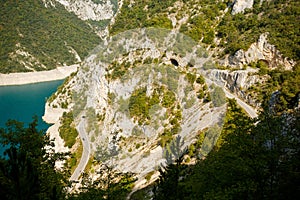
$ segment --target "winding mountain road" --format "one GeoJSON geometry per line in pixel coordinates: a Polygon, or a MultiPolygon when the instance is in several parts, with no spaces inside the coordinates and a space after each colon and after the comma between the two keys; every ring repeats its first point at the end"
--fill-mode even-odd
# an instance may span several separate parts
{"type": "Polygon", "coordinates": [[[258,117],[257,111],[249,105],[243,101],[235,95],[231,93],[226,89],[223,86],[223,90],[225,93],[226,97],[231,99],[234,98],[239,106],[242,107],[251,118],[255,118],[258,117]]]}
{"type": "MultiPolygon", "coordinates": [[[[81,174],[84,170],[89,160],[90,154],[90,141],[85,129],[85,124],[86,120],[82,115],[80,119],[80,121],[77,127],[76,127],[80,136],[82,142],[83,148],[83,150],[80,162],[70,178],[71,181],[78,181],[79,178],[81,174]]],[[[243,101],[235,95],[230,92],[224,87],[221,86],[223,89],[227,98],[234,98],[237,102],[238,105],[242,107],[251,118],[255,118],[259,115],[257,115],[257,111],[249,105],[243,101]]],[[[206,81],[217,84],[213,80],[206,79],[206,81]]]]}
{"type": "Polygon", "coordinates": [[[229,91],[228,90],[224,85],[221,85],[215,81],[214,81],[210,79],[205,76],[205,80],[207,84],[214,84],[220,86],[223,90],[227,98],[233,99],[234,98],[239,106],[245,110],[248,115],[252,118],[254,118],[258,117],[257,110],[256,110],[252,107],[239,98],[238,96],[234,94],[229,91]]]}
{"type": "Polygon", "coordinates": [[[77,181],[81,174],[84,170],[89,160],[90,152],[90,143],[89,138],[86,132],[85,127],[85,123],[86,119],[82,117],[81,117],[80,121],[77,127],[76,127],[79,134],[82,142],[83,150],[81,158],[79,163],[77,167],[73,173],[70,179],[72,181],[77,181]]]}

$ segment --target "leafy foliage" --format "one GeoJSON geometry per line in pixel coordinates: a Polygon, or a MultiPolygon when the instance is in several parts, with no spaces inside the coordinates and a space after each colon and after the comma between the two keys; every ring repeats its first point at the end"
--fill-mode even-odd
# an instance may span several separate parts
{"type": "Polygon", "coordinates": [[[270,81],[271,85],[276,87],[280,92],[276,106],[276,110],[277,112],[281,112],[287,109],[295,108],[293,107],[297,106],[297,99],[300,93],[300,81],[299,83],[300,77],[300,64],[298,64],[294,67],[293,71],[286,71],[282,72],[274,71],[270,72],[270,74],[272,78],[270,81]]]}
{"type": "Polygon", "coordinates": [[[296,199],[299,195],[299,184],[300,178],[299,174],[300,152],[299,134],[300,130],[299,123],[300,119],[299,111],[280,116],[275,116],[271,115],[267,112],[261,114],[258,121],[253,121],[246,117],[233,100],[229,100],[229,105],[223,130],[221,134],[221,139],[213,152],[212,150],[204,160],[199,160],[195,166],[185,168],[181,165],[174,166],[174,165],[169,166],[166,171],[161,172],[161,180],[156,188],[156,191],[162,191],[169,195],[164,199],[253,199],[296,199]],[[176,191],[180,191],[180,196],[172,196],[176,191]],[[178,174],[182,174],[179,179],[178,174]],[[164,185],[168,180],[168,185],[164,185]]]}
{"type": "Polygon", "coordinates": [[[42,131],[38,131],[36,127],[37,125],[37,118],[35,118],[32,123],[29,124],[28,128],[23,127],[23,123],[12,120],[7,122],[7,128],[0,130],[1,145],[6,145],[7,149],[5,151],[6,158],[0,157],[0,190],[1,198],[6,199],[64,199],[65,195],[64,187],[67,185],[66,175],[55,169],[54,165],[56,161],[65,159],[63,154],[54,153],[53,145],[48,136],[42,131]]]}
{"type": "Polygon", "coordinates": [[[179,185],[180,178],[183,174],[183,169],[186,168],[185,166],[180,164],[183,162],[183,158],[186,152],[186,149],[182,151],[183,142],[182,138],[178,135],[165,149],[165,157],[167,161],[167,166],[162,166],[159,170],[160,174],[159,178],[156,182],[153,189],[154,197],[155,200],[174,199],[172,200],[178,199],[178,200],[183,198],[183,193],[181,193],[179,185]]]}
{"type": "Polygon", "coordinates": [[[133,187],[133,183],[135,179],[133,175],[129,173],[124,173],[124,174],[112,169],[112,168],[107,166],[103,166],[99,172],[99,178],[93,181],[84,173],[82,181],[82,186],[79,190],[79,192],[71,195],[69,199],[73,200],[79,199],[77,200],[84,199],[84,200],[88,199],[92,200],[94,199],[121,200],[125,200],[127,196],[133,187]]]}
{"type": "Polygon", "coordinates": [[[121,14],[117,15],[116,20],[112,27],[110,27],[110,34],[115,35],[118,33],[128,30],[138,28],[149,27],[172,28],[171,21],[167,18],[166,14],[167,8],[171,6],[176,0],[153,1],[147,0],[137,0],[131,5],[131,0],[125,0],[121,9],[121,14]]]}
{"type": "Polygon", "coordinates": [[[283,55],[298,61],[299,59],[299,52],[300,48],[299,43],[299,37],[298,18],[300,10],[300,3],[296,0],[282,0],[278,1],[264,1],[260,7],[258,1],[255,2],[253,11],[244,14],[240,13],[235,15],[232,15],[228,12],[219,24],[217,28],[219,37],[222,38],[221,46],[226,48],[224,53],[234,53],[239,49],[247,49],[251,43],[256,42],[260,34],[267,32],[269,32],[269,41],[277,47],[283,55]]]}
{"type": "Polygon", "coordinates": [[[267,73],[270,77],[270,78],[265,84],[261,85],[256,85],[251,87],[248,92],[250,93],[254,92],[258,94],[257,100],[258,99],[266,105],[268,105],[270,98],[275,91],[278,91],[278,93],[275,98],[276,98],[274,111],[280,114],[288,109],[292,109],[297,106],[297,99],[300,93],[300,65],[296,64],[293,69],[294,70],[288,71],[283,71],[279,69],[273,70],[268,70],[267,73]]]}
{"type": "Polygon", "coordinates": [[[61,125],[59,128],[59,132],[60,136],[65,142],[65,146],[69,147],[70,148],[74,145],[76,141],[76,137],[78,136],[78,133],[76,129],[72,123],[73,121],[73,113],[71,112],[67,112],[69,113],[64,112],[62,118],[61,125]]]}
{"type": "Polygon", "coordinates": [[[226,7],[225,3],[214,0],[212,1],[203,1],[197,2],[197,5],[201,6],[198,13],[194,15],[191,16],[187,22],[187,24],[182,25],[180,29],[181,32],[189,36],[196,41],[201,41],[206,44],[212,45],[214,42],[215,33],[214,35],[214,29],[218,22],[217,17],[221,14],[220,11],[226,8],[226,7]]]}
{"type": "Polygon", "coordinates": [[[128,173],[123,174],[109,167],[104,165],[99,174],[99,178],[93,181],[84,173],[82,180],[82,186],[76,193],[68,194],[66,189],[69,185],[68,179],[69,174],[67,169],[63,172],[55,168],[55,162],[65,160],[66,154],[55,153],[53,147],[53,143],[45,133],[36,129],[37,123],[37,117],[30,123],[28,128],[24,128],[23,123],[13,120],[7,121],[7,128],[0,128],[0,145],[8,147],[5,151],[5,157],[0,156],[0,190],[1,198],[6,199],[34,199],[97,199],[125,199],[133,187],[133,183],[136,179],[132,174],[128,173]]]}
{"type": "Polygon", "coordinates": [[[135,90],[131,96],[129,102],[129,106],[130,116],[132,117],[136,117],[139,121],[141,123],[145,121],[150,118],[149,113],[149,104],[148,106],[149,97],[147,97],[146,92],[146,88],[141,88],[136,90],[135,90]]]}
{"type": "Polygon", "coordinates": [[[114,61],[109,67],[110,73],[108,74],[108,78],[111,78],[113,80],[120,78],[125,75],[127,71],[131,66],[130,62],[126,62],[119,64],[118,62],[114,61]]]}
{"type": "Polygon", "coordinates": [[[160,178],[157,182],[158,188],[156,185],[153,190],[154,196],[154,200],[163,200],[167,199],[178,200],[183,199],[183,194],[180,190],[179,183],[179,179],[182,174],[180,173],[183,167],[184,166],[180,165],[180,161],[179,161],[175,164],[171,164],[159,170],[160,174],[160,178]]]}
{"type": "Polygon", "coordinates": [[[217,86],[216,86],[212,92],[211,94],[212,102],[216,108],[217,107],[224,105],[226,102],[226,97],[224,92],[222,88],[217,86]]]}
{"type": "Polygon", "coordinates": [[[133,118],[137,119],[140,124],[141,124],[150,120],[151,118],[149,111],[153,106],[158,104],[168,109],[169,109],[176,104],[176,98],[175,93],[163,86],[161,86],[154,89],[153,93],[149,98],[146,93],[147,92],[147,88],[146,87],[142,88],[139,88],[134,91],[129,99],[129,108],[130,116],[133,118]]]}

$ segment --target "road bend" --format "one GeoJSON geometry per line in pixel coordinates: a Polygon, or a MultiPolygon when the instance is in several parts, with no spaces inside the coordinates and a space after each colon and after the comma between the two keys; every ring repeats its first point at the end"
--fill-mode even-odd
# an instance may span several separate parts
{"type": "Polygon", "coordinates": [[[235,99],[237,103],[241,108],[245,110],[248,115],[252,118],[254,118],[258,117],[257,110],[256,110],[248,104],[242,100],[234,94],[228,91],[224,86],[217,83],[217,82],[210,79],[206,77],[205,76],[206,83],[210,84],[214,84],[219,86],[224,89],[223,90],[227,98],[234,99],[235,99]]]}
{"type": "Polygon", "coordinates": [[[81,119],[77,127],[76,127],[79,134],[80,138],[82,142],[83,150],[81,158],[79,163],[72,175],[70,179],[70,181],[78,181],[79,178],[81,174],[84,170],[89,160],[90,152],[90,145],[89,138],[86,132],[85,127],[85,123],[86,119],[82,117],[81,118],[81,119]]]}
{"type": "Polygon", "coordinates": [[[235,95],[229,92],[227,89],[223,88],[223,89],[225,93],[226,97],[231,99],[234,98],[239,106],[242,107],[251,118],[255,118],[258,117],[257,111],[252,107],[243,101],[235,95]]]}

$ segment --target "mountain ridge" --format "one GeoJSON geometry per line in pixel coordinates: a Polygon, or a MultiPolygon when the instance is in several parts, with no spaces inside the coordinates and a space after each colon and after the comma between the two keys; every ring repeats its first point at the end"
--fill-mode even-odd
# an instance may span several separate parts
{"type": "MultiPolygon", "coordinates": [[[[49,70],[68,65],[78,64],[101,40],[98,32],[105,28],[114,13],[112,4],[108,3],[108,7],[103,8],[99,5],[101,10],[105,10],[111,14],[102,14],[97,13],[97,23],[91,23],[94,21],[84,21],[80,19],[73,13],[68,11],[57,1],[31,1],[20,1],[16,2],[12,1],[4,1],[2,5],[1,14],[1,22],[0,34],[1,38],[7,38],[1,41],[0,62],[0,72],[5,73],[37,71],[49,70]],[[15,13],[13,17],[10,17],[11,13],[15,13]],[[104,21],[99,19],[105,19],[104,21]]],[[[76,8],[76,6],[71,8],[76,8]]]]}

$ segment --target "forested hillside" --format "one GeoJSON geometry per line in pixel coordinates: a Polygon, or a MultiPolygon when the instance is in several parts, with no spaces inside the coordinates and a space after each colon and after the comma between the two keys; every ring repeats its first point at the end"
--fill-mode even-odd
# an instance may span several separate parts
{"type": "Polygon", "coordinates": [[[299,62],[300,54],[300,49],[299,38],[300,34],[299,29],[300,2],[296,0],[287,0],[265,1],[260,5],[259,0],[256,1],[254,1],[253,9],[247,9],[244,14],[243,12],[232,16],[228,11],[222,19],[217,28],[217,36],[222,39],[220,45],[221,47],[225,47],[225,51],[223,53],[233,53],[240,49],[245,49],[249,48],[250,44],[256,41],[261,33],[268,32],[269,34],[269,39],[270,43],[275,45],[278,50],[286,56],[299,62]]]}
{"type": "Polygon", "coordinates": [[[0,73],[18,72],[47,70],[56,68],[57,66],[70,65],[78,62],[79,58],[76,58],[77,54],[82,59],[100,42],[100,38],[96,35],[91,27],[85,22],[79,19],[76,15],[65,10],[63,6],[57,3],[52,7],[46,8],[41,0],[35,0],[17,1],[5,0],[1,2],[0,17],[0,73]]]}
{"type": "MultiPolygon", "coordinates": [[[[299,173],[300,152],[299,133],[299,111],[287,116],[273,116],[267,111],[260,116],[258,121],[253,121],[244,114],[234,101],[230,100],[228,103],[228,111],[226,115],[225,122],[218,144],[210,154],[204,159],[199,159],[196,165],[184,165],[182,159],[178,159],[175,164],[170,165],[162,170],[161,176],[152,190],[154,193],[154,199],[159,200],[167,199],[180,200],[185,199],[189,200],[204,199],[297,199],[300,193],[299,182],[300,178],[299,173]]],[[[199,155],[199,151],[190,149],[190,155],[196,156],[199,155]]],[[[136,193],[134,199],[139,199],[146,190],[136,193]]]]}
{"type": "Polygon", "coordinates": [[[181,24],[180,31],[197,41],[201,41],[205,44],[209,45],[213,48],[217,46],[223,48],[219,56],[229,53],[233,54],[240,49],[245,49],[249,48],[250,44],[256,42],[260,34],[265,32],[269,32],[270,42],[276,46],[285,56],[298,61],[300,54],[298,21],[299,21],[300,4],[298,0],[254,1],[253,9],[246,9],[244,13],[240,13],[233,15],[231,13],[232,6],[234,1],[206,0],[197,1],[193,0],[185,0],[181,1],[171,0],[167,0],[162,2],[137,0],[133,2],[129,0],[124,0],[122,11],[116,18],[116,22],[111,28],[111,35],[125,30],[144,27],[151,27],[172,28],[170,16],[174,13],[178,21],[184,17],[189,17],[181,24]],[[215,36],[222,40],[216,44],[214,40],[215,36]]]}

